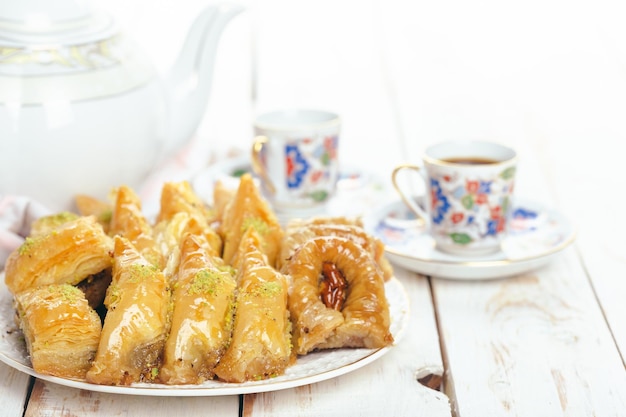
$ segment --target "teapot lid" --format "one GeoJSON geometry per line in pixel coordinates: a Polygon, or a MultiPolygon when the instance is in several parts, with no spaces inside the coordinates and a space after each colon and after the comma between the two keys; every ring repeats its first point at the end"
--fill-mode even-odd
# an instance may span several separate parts
{"type": "Polygon", "coordinates": [[[0,1],[0,45],[17,47],[31,45],[71,44],[91,42],[110,37],[117,32],[117,28],[112,17],[94,10],[89,1],[81,0],[22,0],[18,1],[0,1]]]}

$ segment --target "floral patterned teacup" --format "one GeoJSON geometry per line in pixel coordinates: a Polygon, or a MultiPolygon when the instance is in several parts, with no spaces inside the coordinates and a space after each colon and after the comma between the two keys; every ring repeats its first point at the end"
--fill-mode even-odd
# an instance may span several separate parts
{"type": "Polygon", "coordinates": [[[512,203],[517,157],[515,150],[500,144],[483,141],[452,141],[437,144],[427,148],[423,157],[423,165],[405,164],[396,166],[392,173],[392,182],[405,203],[426,225],[438,248],[443,251],[459,255],[483,255],[497,251],[506,233],[507,219],[512,203]],[[399,173],[406,169],[417,171],[426,185],[424,207],[420,206],[402,187],[399,173]]]}
{"type": "Polygon", "coordinates": [[[299,109],[272,112],[260,115],[256,120],[254,126],[256,136],[252,148],[252,166],[255,173],[260,177],[262,190],[277,211],[288,212],[314,210],[324,205],[335,192],[339,174],[338,157],[337,153],[340,127],[340,119],[338,115],[324,111],[299,109]]]}

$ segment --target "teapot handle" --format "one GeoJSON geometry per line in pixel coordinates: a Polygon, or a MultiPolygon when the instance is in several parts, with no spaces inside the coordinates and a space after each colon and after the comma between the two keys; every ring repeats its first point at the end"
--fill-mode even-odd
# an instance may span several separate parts
{"type": "Polygon", "coordinates": [[[165,85],[171,114],[169,129],[166,146],[166,151],[176,150],[190,140],[205,114],[211,89],[213,70],[218,43],[224,28],[231,19],[244,10],[243,6],[232,3],[221,3],[206,8],[197,16],[191,27],[181,50],[165,81],[165,85]]]}

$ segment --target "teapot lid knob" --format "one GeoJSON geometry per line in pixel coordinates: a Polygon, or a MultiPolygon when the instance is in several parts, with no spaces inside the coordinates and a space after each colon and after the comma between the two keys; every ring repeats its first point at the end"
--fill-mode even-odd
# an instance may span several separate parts
{"type": "Polygon", "coordinates": [[[0,1],[0,43],[5,46],[19,46],[43,44],[71,44],[81,42],[90,42],[111,37],[118,30],[112,17],[96,11],[93,9],[90,1],[80,0],[22,0],[18,1],[0,1]]]}
{"type": "Polygon", "coordinates": [[[92,13],[91,6],[89,2],[78,0],[56,0],[52,1],[40,0],[22,0],[15,2],[0,2],[0,19],[6,20],[10,20],[19,24],[27,23],[39,17],[58,22],[81,19],[86,17],[92,13]]]}

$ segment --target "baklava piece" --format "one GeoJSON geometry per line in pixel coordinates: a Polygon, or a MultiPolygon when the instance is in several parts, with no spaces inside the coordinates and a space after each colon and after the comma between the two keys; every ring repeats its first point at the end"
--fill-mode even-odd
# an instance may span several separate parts
{"type": "Polygon", "coordinates": [[[25,338],[33,369],[42,374],[73,379],[84,380],[96,352],[101,334],[101,321],[99,316],[89,305],[82,291],[69,284],[43,286],[18,293],[15,298],[19,324],[25,338]]]}

